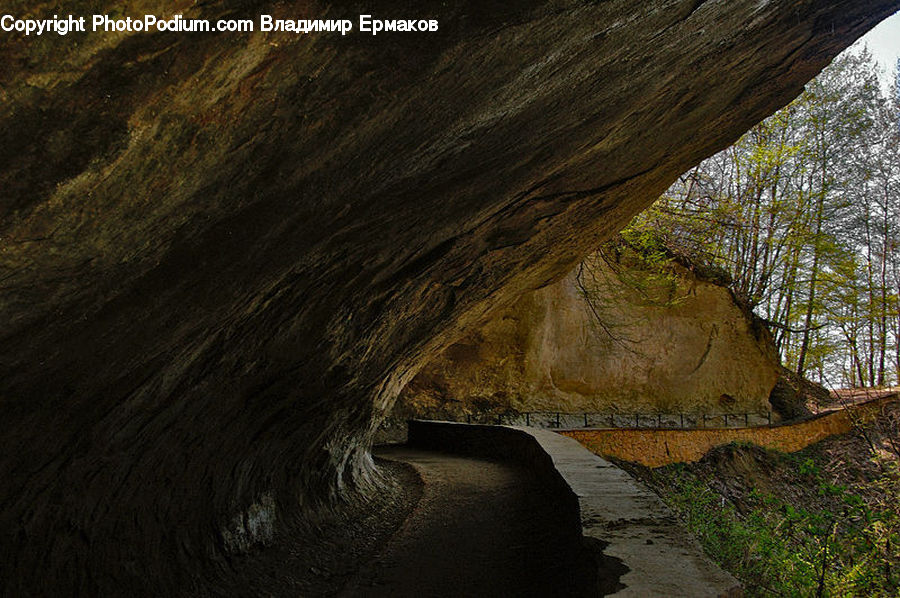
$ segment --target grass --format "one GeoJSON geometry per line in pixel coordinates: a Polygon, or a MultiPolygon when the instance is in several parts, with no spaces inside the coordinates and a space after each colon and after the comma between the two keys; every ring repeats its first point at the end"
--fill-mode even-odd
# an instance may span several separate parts
{"type": "Polygon", "coordinates": [[[748,446],[732,445],[719,450],[699,464],[671,466],[655,470],[628,468],[655,488],[699,540],[707,554],[744,583],[747,596],[900,596],[900,511],[896,462],[889,460],[862,466],[867,475],[858,476],[852,463],[836,473],[830,454],[813,448],[793,456],[748,446]]]}

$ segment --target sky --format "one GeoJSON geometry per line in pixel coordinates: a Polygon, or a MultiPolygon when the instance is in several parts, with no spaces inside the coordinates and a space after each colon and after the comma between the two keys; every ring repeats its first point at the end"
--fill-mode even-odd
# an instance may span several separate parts
{"type": "Polygon", "coordinates": [[[884,71],[883,81],[887,87],[890,83],[900,52],[900,11],[881,23],[862,38],[858,43],[865,43],[884,71]]]}

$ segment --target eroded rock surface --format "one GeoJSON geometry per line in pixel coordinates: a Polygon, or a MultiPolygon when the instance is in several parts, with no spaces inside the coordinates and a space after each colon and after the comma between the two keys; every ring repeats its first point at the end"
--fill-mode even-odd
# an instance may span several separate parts
{"type": "MultiPolygon", "coordinates": [[[[259,530],[235,546],[267,541],[289,517],[302,517],[318,502],[371,487],[368,441],[377,422],[418,368],[495,307],[560,276],[688,168],[785,103],[839,51],[899,6],[898,0],[684,1],[375,2],[134,0],[125,9],[110,0],[67,2],[73,14],[183,14],[189,18],[245,17],[354,18],[360,13],[440,19],[436,34],[94,34],[30,37],[0,35],[0,417],[0,578],[8,594],[107,592],[163,595],[204,582],[205,562],[227,562],[226,537],[259,530]]],[[[13,0],[3,10],[51,17],[51,3],[13,0]]]]}
{"type": "Polygon", "coordinates": [[[768,399],[781,369],[771,335],[735,298],[728,288],[675,263],[656,270],[626,247],[609,244],[591,256],[563,280],[524,295],[510,307],[499,311],[483,326],[467,334],[426,365],[402,392],[394,415],[431,418],[460,418],[478,412],[531,411],[661,413],[763,413],[771,408],[768,399]]]}

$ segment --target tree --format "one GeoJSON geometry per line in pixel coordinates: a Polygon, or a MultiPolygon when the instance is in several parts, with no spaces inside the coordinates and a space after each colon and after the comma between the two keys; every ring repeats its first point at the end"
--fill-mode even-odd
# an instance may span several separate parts
{"type": "Polygon", "coordinates": [[[900,292],[900,117],[900,84],[889,99],[881,90],[874,61],[866,49],[840,56],[792,103],[750,131],[732,147],[712,157],[681,177],[652,207],[629,225],[632,236],[649,229],[672,253],[685,255],[689,262],[726,269],[735,289],[771,327],[784,364],[802,375],[826,379],[838,376],[849,385],[884,385],[900,377],[900,314],[897,309],[900,292]]]}

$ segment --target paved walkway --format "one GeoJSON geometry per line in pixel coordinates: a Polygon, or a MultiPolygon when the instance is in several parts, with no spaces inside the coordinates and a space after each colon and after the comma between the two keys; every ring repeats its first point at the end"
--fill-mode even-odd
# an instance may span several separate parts
{"type": "MultiPolygon", "coordinates": [[[[574,440],[550,431],[519,427],[470,425],[457,423],[414,420],[409,423],[409,436],[411,445],[437,449],[453,450],[480,455],[501,455],[506,459],[527,464],[531,470],[542,473],[546,484],[566,485],[577,499],[581,531],[587,544],[593,551],[597,584],[591,595],[614,595],[618,598],[677,597],[693,598],[741,595],[741,588],[736,579],[716,566],[702,551],[694,539],[678,525],[674,516],[654,493],[637,482],[625,472],[590,452],[574,440]]],[[[571,594],[547,592],[543,595],[564,596],[571,594]]],[[[576,507],[569,500],[568,509],[571,514],[576,507]]]]}
{"type": "Polygon", "coordinates": [[[379,457],[411,463],[424,479],[424,494],[419,504],[395,536],[372,562],[364,565],[361,571],[345,588],[340,596],[392,597],[487,596],[577,596],[576,569],[590,570],[586,558],[563,531],[566,527],[561,512],[546,488],[525,470],[513,465],[400,447],[390,447],[375,452],[379,457]]]}
{"type": "Polygon", "coordinates": [[[604,542],[604,554],[624,564],[629,570],[618,579],[623,587],[613,594],[618,598],[645,598],[650,596],[695,598],[708,597],[735,597],[743,595],[740,585],[735,578],[715,565],[702,551],[695,539],[678,524],[674,516],[656,495],[619,468],[592,454],[574,440],[551,432],[520,430],[532,435],[552,457],[556,468],[578,497],[584,536],[604,542]]]}

